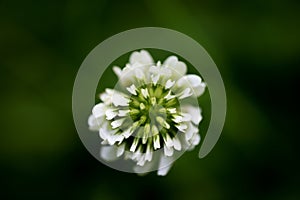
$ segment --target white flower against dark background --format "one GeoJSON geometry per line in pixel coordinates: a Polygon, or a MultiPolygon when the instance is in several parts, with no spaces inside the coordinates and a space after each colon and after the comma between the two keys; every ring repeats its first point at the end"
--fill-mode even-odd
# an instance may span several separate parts
{"type": "Polygon", "coordinates": [[[166,166],[172,160],[175,153],[193,149],[200,141],[198,126],[202,118],[199,106],[190,105],[188,99],[198,97],[204,92],[205,84],[199,76],[195,75],[186,75],[187,67],[185,63],[178,60],[177,56],[170,56],[162,64],[159,60],[156,64],[153,59],[147,51],[143,50],[139,52],[133,52],[130,57],[129,62],[124,68],[114,67],[113,69],[119,79],[122,89],[106,89],[104,93],[100,94],[101,103],[95,105],[88,120],[90,130],[98,131],[99,135],[102,140],[101,157],[107,161],[113,161],[119,158],[130,159],[136,163],[134,169],[136,173],[143,173],[149,171],[157,162],[158,175],[166,175],[172,165],[166,166]]]}

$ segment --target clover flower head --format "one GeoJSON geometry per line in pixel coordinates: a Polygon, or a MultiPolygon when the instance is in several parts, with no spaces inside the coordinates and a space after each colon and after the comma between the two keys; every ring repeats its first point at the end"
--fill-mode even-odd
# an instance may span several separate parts
{"type": "Polygon", "coordinates": [[[199,106],[189,105],[189,98],[196,98],[203,94],[206,86],[199,76],[191,74],[186,75],[187,67],[185,63],[181,61],[175,56],[170,56],[162,63],[159,61],[155,63],[149,52],[142,50],[141,51],[132,53],[128,64],[122,69],[114,66],[113,70],[118,77],[120,85],[119,89],[111,89],[107,88],[100,96],[101,102],[93,107],[92,112],[88,120],[90,130],[98,131],[102,142],[100,154],[102,158],[107,161],[113,161],[119,158],[129,159],[135,162],[134,171],[137,173],[142,173],[157,165],[158,175],[166,175],[172,165],[165,166],[174,158],[175,153],[193,149],[200,141],[198,126],[202,118],[199,106]]]}

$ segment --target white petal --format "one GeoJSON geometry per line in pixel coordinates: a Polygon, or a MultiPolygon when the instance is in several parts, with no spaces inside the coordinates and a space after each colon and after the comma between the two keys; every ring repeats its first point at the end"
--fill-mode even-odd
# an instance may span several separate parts
{"type": "Polygon", "coordinates": [[[134,70],[136,78],[141,79],[145,79],[145,75],[143,71],[140,67],[138,68],[137,66],[135,70],[134,70]]]}
{"type": "Polygon", "coordinates": [[[137,89],[133,83],[131,86],[126,88],[131,94],[136,95],[137,95],[136,91],[137,89]]]}
{"type": "Polygon", "coordinates": [[[171,68],[172,70],[173,68],[174,74],[177,77],[183,76],[182,75],[186,74],[187,70],[187,67],[185,63],[177,60],[179,59],[175,56],[171,56],[169,57],[165,60],[164,65],[165,65],[171,68]]]}
{"type": "Polygon", "coordinates": [[[133,132],[132,129],[133,128],[129,128],[122,133],[123,135],[126,139],[131,136],[133,132]]]}
{"type": "Polygon", "coordinates": [[[122,73],[122,72],[121,68],[120,68],[116,66],[112,68],[114,69],[113,70],[118,77],[120,77],[122,73]]]}
{"type": "Polygon", "coordinates": [[[188,141],[192,138],[194,134],[198,132],[198,128],[193,125],[192,123],[188,123],[188,126],[185,132],[185,137],[186,141],[188,141]]]}
{"type": "Polygon", "coordinates": [[[186,75],[181,78],[177,81],[178,86],[184,86],[182,85],[190,84],[191,86],[195,86],[199,85],[202,81],[201,77],[198,76],[193,74],[189,74],[187,75],[186,75]]]}
{"type": "Polygon", "coordinates": [[[190,141],[192,145],[196,145],[195,146],[199,144],[200,140],[200,135],[197,133],[195,133],[191,139],[190,141]]]}
{"type": "Polygon", "coordinates": [[[108,144],[112,146],[113,145],[116,143],[116,137],[115,139],[114,135],[111,135],[107,137],[107,140],[108,144]]]}
{"type": "Polygon", "coordinates": [[[132,153],[132,155],[131,159],[136,161],[140,160],[140,159],[142,156],[143,155],[141,151],[141,145],[137,150],[136,152],[132,153]]]}
{"type": "Polygon", "coordinates": [[[139,139],[137,138],[135,138],[130,148],[130,151],[133,152],[135,151],[138,144],[139,139]]]}
{"type": "Polygon", "coordinates": [[[149,163],[152,159],[153,153],[151,149],[150,150],[150,145],[148,145],[147,148],[145,156],[145,160],[149,161],[149,163]]]}
{"type": "Polygon", "coordinates": [[[165,156],[172,156],[174,151],[173,147],[167,147],[167,145],[164,145],[164,152],[165,156]]]}
{"type": "Polygon", "coordinates": [[[185,124],[178,124],[180,125],[175,125],[178,129],[179,131],[184,132],[185,132],[186,128],[187,130],[187,125],[185,124]]]}
{"type": "Polygon", "coordinates": [[[125,150],[125,143],[121,144],[117,149],[117,157],[120,157],[122,154],[123,156],[123,154],[125,150]]]}
{"type": "Polygon", "coordinates": [[[137,164],[137,165],[141,166],[145,166],[144,165],[146,161],[145,158],[145,154],[142,154],[142,156],[140,156],[138,161],[137,164]]]}
{"type": "Polygon", "coordinates": [[[178,139],[176,135],[173,139],[174,149],[178,150],[179,152],[181,149],[181,143],[179,139],[178,139]]]}
{"type": "Polygon", "coordinates": [[[154,84],[155,85],[156,85],[160,77],[159,73],[158,75],[151,75],[151,79],[154,84]]]}
{"type": "Polygon", "coordinates": [[[161,61],[157,61],[156,66],[160,67],[161,65],[161,61]]]}
{"type": "Polygon", "coordinates": [[[172,73],[172,71],[168,68],[164,66],[151,66],[149,69],[149,73],[153,75],[160,75],[160,77],[168,78],[171,77],[172,73]]]}
{"type": "Polygon", "coordinates": [[[189,74],[189,75],[184,76],[177,81],[177,86],[182,87],[188,87],[192,88],[193,93],[198,97],[199,96],[204,92],[206,84],[202,82],[202,79],[198,76],[193,74],[189,74]]]}
{"type": "Polygon", "coordinates": [[[176,108],[169,108],[167,109],[171,114],[175,114],[176,112],[176,108]]]}
{"type": "Polygon", "coordinates": [[[105,116],[106,114],[106,119],[109,120],[110,120],[117,116],[118,112],[116,111],[114,110],[116,109],[108,109],[107,111],[106,109],[105,116]]]}
{"type": "Polygon", "coordinates": [[[171,91],[169,91],[167,95],[164,97],[167,101],[176,97],[175,95],[171,95],[171,91]]]}
{"type": "MultiPolygon", "coordinates": [[[[142,140],[143,145],[144,143],[145,145],[147,141],[149,136],[150,130],[150,125],[148,122],[144,127],[144,132],[142,140]]],[[[149,148],[150,148],[149,144],[148,146],[147,144],[147,151],[148,149],[149,148]]]]}
{"type": "Polygon", "coordinates": [[[174,121],[175,123],[179,123],[183,121],[183,117],[178,115],[175,115],[173,119],[171,120],[174,121]]]}
{"type": "Polygon", "coordinates": [[[100,96],[101,101],[102,101],[107,105],[111,104],[111,96],[109,94],[105,93],[101,93],[100,96]]]}
{"type": "Polygon", "coordinates": [[[117,142],[119,143],[117,144],[121,144],[124,139],[124,136],[120,134],[116,134],[115,136],[114,134],[114,143],[117,142]]]}
{"type": "Polygon", "coordinates": [[[191,146],[190,142],[186,140],[186,133],[184,134],[177,134],[177,136],[181,144],[181,148],[182,150],[186,150],[189,149],[190,145],[191,146]]]}
{"type": "Polygon", "coordinates": [[[105,104],[104,103],[101,103],[97,104],[93,107],[92,112],[95,118],[98,118],[104,116],[105,114],[106,109],[107,109],[105,104]]]}
{"type": "Polygon", "coordinates": [[[137,63],[146,64],[150,64],[154,63],[152,58],[148,51],[142,50],[139,52],[136,51],[131,54],[129,60],[131,64],[137,63]]]}
{"type": "Polygon", "coordinates": [[[102,140],[107,140],[108,136],[109,138],[110,136],[106,130],[102,128],[100,128],[99,133],[100,138],[104,139],[102,140]]]}
{"type": "Polygon", "coordinates": [[[119,110],[118,112],[118,116],[122,117],[127,116],[130,111],[131,110],[119,110]]]}
{"type": "Polygon", "coordinates": [[[170,136],[168,135],[170,134],[166,134],[165,138],[164,136],[163,138],[165,143],[167,147],[172,147],[173,146],[173,142],[170,136]]]}
{"type": "Polygon", "coordinates": [[[166,67],[161,67],[160,70],[160,74],[167,78],[170,78],[172,75],[172,70],[166,67]]]}
{"type": "Polygon", "coordinates": [[[202,83],[197,86],[193,88],[196,96],[197,96],[197,97],[202,95],[203,94],[205,90],[206,84],[202,82],[202,83]]]}
{"type": "Polygon", "coordinates": [[[95,117],[92,115],[90,115],[88,119],[88,121],[89,129],[93,131],[99,130],[100,126],[100,125],[97,121],[95,117]]]}
{"type": "Polygon", "coordinates": [[[145,98],[149,97],[149,93],[147,88],[143,89],[141,89],[142,94],[144,97],[145,98]]]}
{"type": "Polygon", "coordinates": [[[173,66],[178,62],[178,58],[175,56],[169,56],[164,62],[164,64],[169,66],[173,66]]]}
{"type": "Polygon", "coordinates": [[[108,125],[108,122],[105,122],[102,126],[99,131],[99,135],[101,139],[102,138],[104,140],[109,140],[110,143],[114,143],[112,142],[113,138],[113,135],[118,131],[117,129],[115,130],[110,129],[108,125]]]}
{"type": "Polygon", "coordinates": [[[175,81],[173,81],[170,79],[166,82],[165,89],[168,89],[172,87],[175,83],[175,81]]]}
{"type": "Polygon", "coordinates": [[[113,161],[117,159],[117,153],[116,155],[117,150],[115,146],[103,146],[100,150],[100,157],[103,159],[107,161],[113,161]]]}
{"type": "Polygon", "coordinates": [[[121,118],[116,120],[112,122],[111,121],[111,125],[113,129],[120,127],[123,123],[125,119],[126,118],[121,118]]]}
{"type": "Polygon", "coordinates": [[[112,95],[115,93],[115,90],[108,88],[106,88],[105,91],[107,94],[112,95]]]}
{"type": "Polygon", "coordinates": [[[172,166],[172,163],[174,159],[172,158],[174,157],[171,157],[161,156],[161,159],[160,160],[157,174],[160,176],[165,176],[169,171],[172,166]]]}
{"type": "Polygon", "coordinates": [[[99,127],[100,124],[99,124],[94,116],[95,115],[90,115],[88,119],[88,122],[89,128],[93,130],[95,128],[99,127]]]}
{"type": "Polygon", "coordinates": [[[129,104],[129,99],[128,99],[122,95],[117,93],[114,93],[112,97],[112,104],[113,102],[114,106],[118,107],[116,106],[128,106],[129,104]]]}
{"type": "Polygon", "coordinates": [[[202,119],[201,112],[200,108],[198,107],[193,106],[189,105],[184,105],[186,106],[182,106],[181,109],[182,112],[186,112],[192,116],[192,122],[197,125],[199,124],[202,119]]]}
{"type": "Polygon", "coordinates": [[[108,143],[108,141],[106,140],[104,140],[100,143],[103,145],[107,145],[108,143]]]}
{"type": "Polygon", "coordinates": [[[133,153],[129,151],[125,151],[124,154],[124,158],[125,160],[132,159],[133,153]]]}
{"type": "Polygon", "coordinates": [[[113,89],[111,89],[107,88],[106,90],[105,88],[105,92],[100,94],[100,98],[105,104],[106,105],[110,105],[112,102],[112,97],[115,92],[113,89]]]}
{"type": "Polygon", "coordinates": [[[157,136],[154,136],[154,138],[153,142],[154,148],[155,150],[160,148],[160,139],[159,135],[155,135],[157,136]]]}
{"type": "Polygon", "coordinates": [[[124,67],[119,78],[120,83],[124,86],[127,87],[131,85],[132,85],[133,81],[133,77],[135,76],[135,71],[128,63],[125,68],[124,67]]]}
{"type": "Polygon", "coordinates": [[[152,75],[156,75],[159,74],[160,70],[160,68],[156,66],[151,66],[149,67],[149,71],[152,75]]]}
{"type": "Polygon", "coordinates": [[[182,92],[178,95],[179,97],[179,99],[183,99],[189,97],[193,94],[190,88],[186,88],[182,91],[184,92],[182,92]]]}
{"type": "Polygon", "coordinates": [[[181,113],[182,117],[182,121],[187,122],[192,120],[192,116],[190,114],[186,113],[181,113]]]}

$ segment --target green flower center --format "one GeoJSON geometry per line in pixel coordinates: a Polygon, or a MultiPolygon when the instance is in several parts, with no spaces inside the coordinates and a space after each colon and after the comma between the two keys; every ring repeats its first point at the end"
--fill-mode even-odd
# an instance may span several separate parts
{"type": "Polygon", "coordinates": [[[170,90],[159,84],[155,85],[152,82],[151,84],[143,85],[136,90],[137,95],[132,95],[130,98],[129,109],[129,113],[130,119],[124,124],[126,128],[132,126],[135,132],[128,138],[124,140],[129,150],[133,143],[137,143],[137,148],[135,149],[141,148],[143,152],[144,152],[149,144],[151,148],[154,151],[153,144],[154,139],[158,140],[160,144],[160,148],[164,147],[163,146],[164,140],[166,140],[167,134],[171,139],[177,134],[178,130],[175,126],[176,124],[172,119],[172,115],[176,114],[179,110],[179,101],[170,90]]]}
{"type": "Polygon", "coordinates": [[[179,105],[179,100],[175,97],[171,99],[164,98],[169,94],[170,90],[166,90],[163,86],[159,85],[154,86],[153,84],[149,84],[141,86],[137,90],[137,96],[132,95],[130,99],[131,100],[129,104],[130,116],[133,122],[140,121],[140,126],[144,126],[147,124],[155,125],[161,130],[165,126],[163,122],[171,123],[171,116],[167,109],[178,109],[179,105]],[[142,90],[147,91],[146,94],[147,95],[143,94],[142,90]]]}

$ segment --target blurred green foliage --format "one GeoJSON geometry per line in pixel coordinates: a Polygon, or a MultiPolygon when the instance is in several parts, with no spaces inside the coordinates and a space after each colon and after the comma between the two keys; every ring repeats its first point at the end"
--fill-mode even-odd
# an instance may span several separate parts
{"type": "MultiPolygon", "coordinates": [[[[222,0],[202,1],[189,0],[105,1],[36,1],[1,0],[0,5],[0,68],[1,110],[0,165],[1,195],[6,199],[25,199],[29,198],[58,199],[140,199],[144,198],[163,199],[300,199],[299,184],[299,153],[297,149],[299,140],[298,121],[299,99],[295,94],[299,92],[300,36],[300,6],[299,1],[265,0],[239,1],[235,0],[230,2],[222,0]],[[77,70],[85,57],[96,45],[110,36],[125,30],[145,26],[156,26],[174,29],[189,35],[205,47],[217,64],[223,77],[228,97],[228,111],[225,127],[220,139],[212,152],[202,160],[197,159],[198,147],[195,151],[186,153],[174,165],[167,177],[157,177],[154,172],[142,178],[136,175],[119,172],[102,165],[89,154],[81,143],[73,124],[71,106],[72,89],[77,70]]],[[[206,92],[202,102],[209,102],[209,96],[206,92]]],[[[157,52],[156,56],[166,56],[157,52]]],[[[206,117],[204,124],[210,123],[206,117]]]]}

